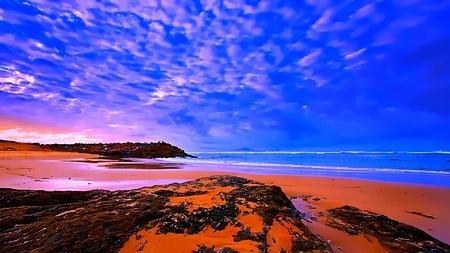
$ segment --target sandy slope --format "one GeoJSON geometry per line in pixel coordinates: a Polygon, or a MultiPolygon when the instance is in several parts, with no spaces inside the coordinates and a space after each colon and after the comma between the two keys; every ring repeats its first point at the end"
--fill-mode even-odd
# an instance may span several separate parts
{"type": "Polygon", "coordinates": [[[17,142],[0,140],[0,151],[40,151],[44,150],[40,147],[36,145],[27,144],[25,143],[21,143],[17,142]]]}

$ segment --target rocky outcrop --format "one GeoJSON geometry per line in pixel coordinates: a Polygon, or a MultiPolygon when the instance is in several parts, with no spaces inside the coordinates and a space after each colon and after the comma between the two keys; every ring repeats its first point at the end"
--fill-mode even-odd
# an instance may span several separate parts
{"type": "Polygon", "coordinates": [[[423,231],[411,226],[391,219],[386,216],[367,211],[363,211],[351,206],[344,206],[342,207],[328,210],[327,225],[345,232],[351,235],[364,234],[362,235],[375,237],[383,247],[390,252],[429,252],[438,253],[450,252],[450,246],[434,238],[423,231]]]}
{"type": "Polygon", "coordinates": [[[26,143],[4,140],[0,140],[0,151],[52,151],[73,152],[95,154],[103,155],[103,156],[143,158],[156,158],[179,157],[194,157],[183,150],[166,142],[146,143],[135,142],[117,143],[98,143],[90,144],[92,143],[60,144],[50,144],[26,143]]]}
{"type": "Polygon", "coordinates": [[[183,150],[166,142],[149,143],[127,142],[125,143],[106,143],[86,144],[82,143],[72,144],[40,144],[40,147],[45,149],[57,151],[74,152],[96,154],[107,156],[127,157],[142,158],[156,158],[179,157],[194,157],[188,154],[183,150]]]}
{"type": "Polygon", "coordinates": [[[158,252],[158,248],[169,249],[176,240],[177,250],[185,252],[279,252],[331,252],[329,245],[317,236],[311,233],[301,220],[298,212],[279,187],[265,185],[242,178],[230,176],[214,176],[180,184],[173,184],[126,191],[98,191],[76,192],[72,191],[60,192],[0,189],[0,252],[105,252],[158,252]]]}

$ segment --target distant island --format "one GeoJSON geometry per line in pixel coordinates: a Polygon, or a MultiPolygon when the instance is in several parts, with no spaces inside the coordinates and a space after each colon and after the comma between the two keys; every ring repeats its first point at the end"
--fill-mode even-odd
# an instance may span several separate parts
{"type": "Polygon", "coordinates": [[[51,144],[29,143],[23,143],[5,140],[0,140],[0,142],[11,144],[3,148],[5,150],[14,151],[19,150],[26,145],[29,146],[28,149],[35,150],[35,149],[42,150],[46,150],[83,153],[96,154],[107,156],[111,156],[129,158],[158,158],[181,157],[194,157],[178,147],[162,141],[147,143],[136,142],[116,143],[86,143],[64,144],[51,144]]]}

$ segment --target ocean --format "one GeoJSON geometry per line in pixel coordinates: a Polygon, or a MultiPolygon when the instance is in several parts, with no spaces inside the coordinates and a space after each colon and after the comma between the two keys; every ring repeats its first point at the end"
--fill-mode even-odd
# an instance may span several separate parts
{"type": "Polygon", "coordinates": [[[450,187],[450,152],[439,151],[433,152],[375,152],[353,151],[329,152],[289,152],[276,151],[272,152],[190,152],[198,158],[178,158],[162,159],[166,161],[180,163],[187,168],[194,169],[220,170],[226,166],[227,170],[233,170],[237,172],[264,174],[303,175],[323,176],[362,179],[403,183],[420,184],[450,187]]]}

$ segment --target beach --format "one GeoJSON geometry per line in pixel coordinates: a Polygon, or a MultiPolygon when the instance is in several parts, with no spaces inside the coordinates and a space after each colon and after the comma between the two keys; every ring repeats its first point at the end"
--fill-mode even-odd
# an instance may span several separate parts
{"type": "Polygon", "coordinates": [[[436,238],[448,244],[450,243],[450,234],[448,229],[450,225],[450,204],[447,199],[450,194],[450,188],[408,184],[389,183],[364,180],[347,179],[335,177],[317,176],[270,175],[238,173],[228,170],[226,166],[210,171],[198,169],[192,170],[184,169],[180,166],[155,163],[151,169],[110,168],[98,165],[99,156],[86,154],[48,151],[0,151],[0,188],[5,188],[39,190],[87,190],[98,189],[115,190],[134,189],[148,186],[187,181],[214,175],[232,175],[246,178],[270,185],[276,185],[280,187],[301,213],[305,214],[304,224],[314,233],[319,235],[330,243],[335,252],[383,252],[378,242],[361,236],[353,236],[325,225],[325,218],[320,214],[331,208],[348,205],[379,214],[385,215],[392,219],[417,227],[436,238]]]}

